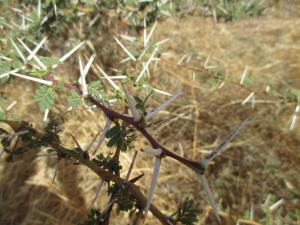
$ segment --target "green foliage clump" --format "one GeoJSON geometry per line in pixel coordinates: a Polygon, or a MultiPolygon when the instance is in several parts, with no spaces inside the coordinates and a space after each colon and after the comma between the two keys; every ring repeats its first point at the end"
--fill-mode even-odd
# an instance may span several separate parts
{"type": "Polygon", "coordinates": [[[201,4],[209,9],[209,14],[214,16],[218,20],[223,18],[226,21],[231,21],[247,16],[261,16],[266,8],[267,8],[267,5],[265,0],[202,0],[201,4]]]}
{"type": "Polygon", "coordinates": [[[180,222],[185,225],[194,225],[196,222],[197,224],[197,216],[199,212],[199,210],[195,208],[194,203],[192,199],[186,199],[184,202],[179,205],[176,218],[175,220],[176,222],[180,222]]]}
{"type": "Polygon", "coordinates": [[[119,161],[115,158],[110,157],[109,155],[105,157],[101,152],[99,155],[98,154],[94,160],[93,158],[93,162],[95,162],[98,166],[108,170],[114,173],[116,173],[122,169],[122,168],[119,163],[119,161]]]}
{"type": "Polygon", "coordinates": [[[75,224],[78,225],[97,225],[102,224],[103,220],[104,222],[105,216],[106,215],[104,215],[98,210],[94,208],[91,208],[89,211],[87,220],[82,223],[80,222],[75,224]]]}
{"type": "Polygon", "coordinates": [[[36,91],[34,99],[38,102],[39,106],[41,111],[44,112],[48,109],[49,110],[52,108],[55,102],[55,92],[52,86],[41,85],[36,91]]]}
{"type": "Polygon", "coordinates": [[[134,197],[129,190],[126,184],[119,185],[115,184],[108,189],[108,193],[115,197],[117,206],[117,210],[118,212],[122,211],[126,211],[127,212],[133,209],[135,205],[136,201],[134,197]]]}
{"type": "Polygon", "coordinates": [[[136,137],[134,134],[128,134],[126,128],[127,127],[122,126],[117,122],[116,122],[114,127],[111,128],[106,134],[106,138],[110,139],[109,140],[107,144],[107,146],[111,148],[111,147],[115,146],[116,147],[122,151],[125,151],[132,147],[131,146],[136,137]]]}

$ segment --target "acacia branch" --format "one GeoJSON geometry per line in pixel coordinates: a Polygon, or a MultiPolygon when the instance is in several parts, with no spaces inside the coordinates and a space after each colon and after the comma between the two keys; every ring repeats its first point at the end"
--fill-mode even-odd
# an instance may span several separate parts
{"type": "MultiPolygon", "coordinates": [[[[89,156],[83,151],[77,148],[77,151],[71,150],[64,147],[59,143],[55,140],[53,140],[47,144],[52,147],[56,151],[58,156],[62,159],[71,159],[75,160],[79,162],[87,167],[95,173],[103,180],[107,181],[111,181],[118,185],[126,185],[134,197],[136,201],[137,208],[141,210],[145,208],[147,201],[146,197],[143,194],[138,186],[134,184],[141,176],[139,176],[128,181],[125,179],[121,178],[117,175],[115,175],[111,172],[100,167],[97,164],[90,160],[89,156]]],[[[151,204],[150,209],[151,213],[164,225],[170,225],[170,218],[161,212],[155,205],[151,204]]],[[[19,130],[23,123],[24,122],[12,121],[3,121],[13,128],[15,130],[19,130]]],[[[35,135],[37,138],[41,138],[45,135],[33,129],[31,131],[32,135],[35,135]]]]}

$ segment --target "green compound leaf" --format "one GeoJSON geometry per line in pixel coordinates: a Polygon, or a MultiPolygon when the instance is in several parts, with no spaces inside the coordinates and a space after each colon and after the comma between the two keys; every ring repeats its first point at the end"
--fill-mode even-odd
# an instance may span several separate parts
{"type": "Polygon", "coordinates": [[[98,97],[99,94],[101,94],[101,92],[103,89],[102,85],[100,81],[94,81],[88,84],[88,90],[89,94],[90,94],[94,97],[98,97]]]}
{"type": "Polygon", "coordinates": [[[83,100],[78,94],[75,90],[71,90],[71,93],[69,97],[68,98],[68,102],[70,106],[74,108],[80,106],[82,103],[83,105],[83,100]]]}
{"type": "Polygon", "coordinates": [[[58,64],[59,63],[59,59],[55,57],[51,57],[39,56],[39,57],[41,60],[48,68],[55,64],[58,64]]]}
{"type": "Polygon", "coordinates": [[[111,147],[115,146],[116,147],[122,151],[126,151],[128,149],[132,147],[132,143],[136,140],[136,136],[134,134],[130,135],[127,134],[126,130],[127,129],[123,127],[118,123],[116,123],[114,127],[107,131],[106,136],[109,140],[107,143],[107,146],[111,148],[111,147]]]}
{"type": "Polygon", "coordinates": [[[0,121],[7,119],[6,118],[6,116],[4,112],[3,111],[2,112],[0,108],[0,121]]]}
{"type": "Polygon", "coordinates": [[[47,108],[49,111],[53,106],[55,102],[55,93],[53,88],[48,86],[42,85],[36,90],[34,98],[36,102],[37,101],[38,102],[41,112],[45,112],[47,108]]]}
{"type": "Polygon", "coordinates": [[[177,213],[177,217],[175,221],[180,222],[185,225],[193,225],[197,223],[197,215],[199,212],[199,210],[195,208],[194,203],[192,199],[185,199],[185,201],[179,205],[177,213]]]}
{"type": "Polygon", "coordinates": [[[30,71],[30,75],[34,77],[43,78],[46,74],[47,76],[47,70],[37,69],[38,68],[34,68],[30,71]]]}

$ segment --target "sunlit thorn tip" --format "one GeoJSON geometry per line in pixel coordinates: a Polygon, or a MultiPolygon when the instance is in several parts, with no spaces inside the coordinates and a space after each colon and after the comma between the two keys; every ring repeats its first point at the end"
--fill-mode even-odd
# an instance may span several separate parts
{"type": "Polygon", "coordinates": [[[269,211],[272,213],[280,207],[285,203],[285,200],[284,199],[280,199],[280,200],[276,202],[276,203],[269,207],[269,211]]]}
{"type": "Polygon", "coordinates": [[[134,122],[135,120],[136,122],[140,120],[141,118],[140,114],[136,108],[135,105],[134,101],[130,95],[129,94],[127,89],[125,89],[127,88],[123,86],[124,94],[125,92],[125,97],[131,112],[134,118],[134,122]]]}
{"type": "Polygon", "coordinates": [[[23,63],[26,63],[27,62],[26,59],[23,54],[14,41],[10,38],[10,40],[17,52],[21,59],[22,59],[23,63]]]}
{"type": "Polygon", "coordinates": [[[33,59],[40,65],[42,69],[46,70],[47,68],[43,62],[32,52],[29,48],[22,40],[18,38],[18,40],[23,46],[27,52],[31,55],[32,55],[33,59]]]}
{"type": "Polygon", "coordinates": [[[59,62],[62,63],[67,59],[78,50],[81,46],[85,44],[86,41],[83,41],[77,45],[72,49],[64,55],[59,59],[59,62]]]}
{"type": "Polygon", "coordinates": [[[158,50],[158,47],[156,47],[152,54],[147,62],[138,76],[135,82],[137,83],[142,78],[144,74],[151,62],[154,56],[158,50]]]}
{"type": "Polygon", "coordinates": [[[120,89],[116,84],[103,70],[97,65],[96,66],[98,69],[103,75],[111,85],[114,89],[119,90],[120,89]]]}
{"type": "Polygon", "coordinates": [[[48,120],[49,109],[46,109],[44,113],[44,116],[43,121],[45,122],[49,121],[48,120]]]}
{"type": "Polygon", "coordinates": [[[16,136],[23,135],[29,132],[28,130],[23,130],[25,131],[21,131],[10,134],[4,135],[0,135],[0,138],[10,138],[10,139],[15,137],[16,136]]]}
{"type": "Polygon", "coordinates": [[[148,120],[154,116],[160,111],[168,105],[173,101],[179,96],[182,94],[180,93],[178,93],[166,101],[161,105],[151,112],[149,113],[145,116],[145,120],[148,120]]]}
{"type": "Polygon", "coordinates": [[[127,54],[133,61],[136,61],[136,59],[124,45],[115,37],[113,37],[114,39],[120,46],[127,54]]]}
{"type": "Polygon", "coordinates": [[[241,104],[242,105],[244,105],[250,101],[254,96],[255,92],[251,92],[244,100],[241,104]]]}
{"type": "Polygon", "coordinates": [[[240,84],[243,85],[247,75],[248,70],[248,66],[246,66],[243,72],[241,77],[240,84]]]}
{"type": "Polygon", "coordinates": [[[148,36],[147,37],[145,45],[146,46],[150,40],[151,37],[157,25],[157,21],[155,21],[154,25],[152,27],[151,31],[150,31],[148,36]]]}
{"type": "Polygon", "coordinates": [[[18,73],[12,72],[9,73],[9,74],[20,78],[25,79],[39,83],[44,84],[50,86],[54,84],[52,83],[54,82],[45,80],[37,78],[36,78],[29,76],[23,75],[18,73]]]}
{"type": "Polygon", "coordinates": [[[105,183],[105,181],[104,180],[100,180],[99,184],[97,185],[96,192],[94,199],[92,201],[91,205],[93,206],[98,198],[102,188],[105,183]]]}
{"type": "Polygon", "coordinates": [[[143,213],[146,216],[150,208],[152,201],[154,193],[155,188],[157,183],[159,171],[161,163],[161,157],[159,156],[157,157],[155,157],[155,162],[153,171],[153,175],[150,188],[148,193],[146,206],[143,213]]]}
{"type": "Polygon", "coordinates": [[[6,111],[8,111],[14,107],[16,105],[17,101],[13,101],[6,109],[6,111]]]}
{"type": "Polygon", "coordinates": [[[209,186],[206,178],[205,175],[200,175],[200,177],[201,183],[202,183],[208,198],[208,200],[213,210],[213,211],[219,222],[220,224],[221,222],[219,215],[219,212],[214,199],[210,188],[209,186]]]}
{"type": "Polygon", "coordinates": [[[112,123],[112,121],[108,118],[106,118],[106,123],[104,128],[99,138],[99,140],[96,147],[95,148],[94,152],[92,154],[93,156],[96,152],[97,153],[101,146],[104,141],[104,140],[106,136],[107,131],[109,130],[112,123]]]}
{"type": "Polygon", "coordinates": [[[129,168],[126,176],[125,180],[128,181],[132,171],[134,165],[136,160],[137,152],[136,150],[135,152],[129,168]]]}
{"type": "Polygon", "coordinates": [[[35,48],[32,52],[33,53],[29,53],[31,54],[27,57],[27,60],[31,60],[34,56],[35,54],[36,56],[36,54],[45,42],[47,39],[47,37],[44,37],[42,40],[35,48]]]}

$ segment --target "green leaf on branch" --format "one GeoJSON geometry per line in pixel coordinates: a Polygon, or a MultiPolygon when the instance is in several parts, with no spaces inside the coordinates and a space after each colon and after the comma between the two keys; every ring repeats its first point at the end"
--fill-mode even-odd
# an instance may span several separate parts
{"type": "Polygon", "coordinates": [[[42,78],[47,75],[47,70],[40,69],[34,68],[30,71],[30,75],[34,77],[42,78]]]}
{"type": "Polygon", "coordinates": [[[6,116],[4,112],[3,111],[2,112],[0,108],[0,121],[3,120],[7,119],[6,118],[6,116]]]}
{"type": "Polygon", "coordinates": [[[128,189],[127,185],[120,185],[114,184],[108,189],[108,193],[115,197],[116,199],[117,208],[117,212],[123,211],[127,211],[132,210],[135,205],[135,199],[131,192],[128,189]]]}
{"type": "Polygon", "coordinates": [[[101,152],[99,155],[98,154],[94,160],[93,158],[93,162],[97,164],[98,166],[108,170],[114,173],[117,173],[120,169],[121,171],[122,165],[121,167],[118,160],[114,158],[109,156],[104,156],[101,152]]]}
{"type": "Polygon", "coordinates": [[[130,135],[127,134],[126,129],[125,127],[120,126],[120,124],[116,122],[115,126],[110,129],[106,134],[106,138],[110,139],[109,140],[107,144],[108,147],[112,147],[115,146],[119,149],[123,151],[125,151],[130,148],[132,143],[136,138],[136,137],[134,134],[130,135]]]}
{"type": "Polygon", "coordinates": [[[186,199],[184,202],[179,205],[177,213],[177,216],[175,220],[176,222],[180,222],[185,225],[193,225],[197,223],[197,215],[199,212],[199,210],[195,208],[194,203],[192,199],[186,199]]]}
{"type": "Polygon", "coordinates": [[[76,107],[77,107],[83,104],[83,100],[75,90],[71,90],[71,93],[69,97],[68,96],[68,101],[69,105],[73,107],[73,108],[76,107]]]}
{"type": "Polygon", "coordinates": [[[77,223],[77,225],[97,225],[102,224],[105,218],[105,215],[100,212],[101,211],[94,208],[91,208],[89,211],[87,220],[86,220],[82,223],[77,223]]]}
{"type": "Polygon", "coordinates": [[[55,93],[53,88],[48,86],[42,85],[36,91],[34,98],[38,103],[41,111],[44,112],[46,111],[46,109],[50,110],[53,106],[55,102],[55,93]]]}

